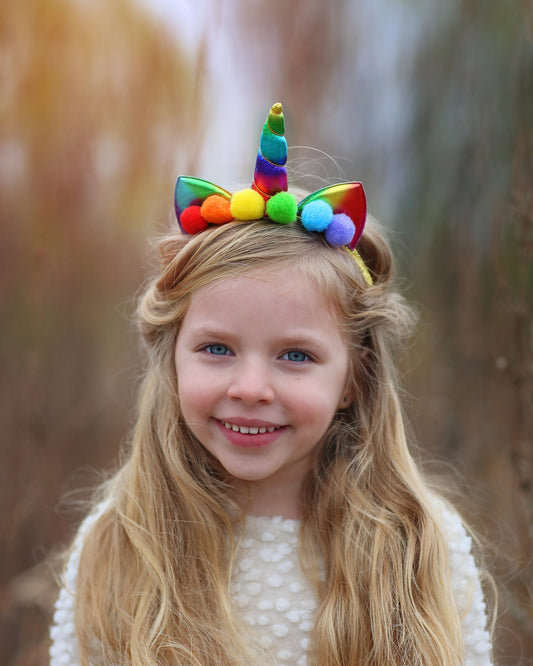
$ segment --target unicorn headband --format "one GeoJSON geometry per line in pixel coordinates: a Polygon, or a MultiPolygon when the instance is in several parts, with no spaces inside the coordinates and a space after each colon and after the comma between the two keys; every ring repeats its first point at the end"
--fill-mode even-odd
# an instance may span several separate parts
{"type": "Polygon", "coordinates": [[[255,221],[267,218],[276,223],[289,224],[299,220],[303,227],[310,232],[323,233],[326,240],[331,246],[346,246],[359,266],[366,282],[371,286],[373,281],[369,271],[355,248],[362,234],[366,217],[366,198],[361,182],[347,182],[325,187],[309,195],[299,202],[288,190],[287,172],[285,166],[287,159],[287,144],[284,134],[284,120],[281,103],[276,103],[271,108],[262,130],[252,187],[233,194],[210,182],[190,176],[180,176],[177,180],[174,200],[176,216],[180,227],[185,233],[194,234],[202,231],[212,224],[223,224],[233,220],[255,221]]]}

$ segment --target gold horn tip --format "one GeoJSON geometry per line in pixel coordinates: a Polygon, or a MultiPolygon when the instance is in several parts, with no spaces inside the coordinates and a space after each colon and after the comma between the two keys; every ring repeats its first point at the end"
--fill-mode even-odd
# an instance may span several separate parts
{"type": "Polygon", "coordinates": [[[280,115],[282,112],[282,104],[278,102],[279,103],[275,103],[271,108],[271,112],[276,115],[280,115]]]}

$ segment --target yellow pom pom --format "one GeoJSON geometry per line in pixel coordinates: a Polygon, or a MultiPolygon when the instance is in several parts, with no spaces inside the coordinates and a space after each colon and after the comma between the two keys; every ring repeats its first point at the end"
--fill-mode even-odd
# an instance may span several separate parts
{"type": "Polygon", "coordinates": [[[260,219],[264,216],[265,202],[262,196],[254,190],[250,189],[235,192],[232,196],[230,210],[234,218],[238,220],[256,220],[260,219]]]}

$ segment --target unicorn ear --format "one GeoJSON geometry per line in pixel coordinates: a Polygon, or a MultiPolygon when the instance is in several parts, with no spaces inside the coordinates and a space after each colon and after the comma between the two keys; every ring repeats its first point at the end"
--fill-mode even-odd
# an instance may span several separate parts
{"type": "Polygon", "coordinates": [[[367,209],[366,198],[363,186],[360,182],[347,182],[326,187],[311,194],[302,200],[298,206],[298,215],[300,218],[303,208],[308,204],[318,200],[327,202],[331,207],[334,214],[343,213],[351,219],[355,227],[355,232],[352,239],[348,245],[350,249],[355,248],[362,234],[366,218],[367,209]]]}
{"type": "Polygon", "coordinates": [[[180,176],[177,180],[175,188],[174,203],[177,220],[181,227],[180,217],[186,207],[193,205],[200,206],[207,197],[213,195],[218,195],[229,201],[232,195],[224,189],[206,180],[188,176],[180,176]]]}

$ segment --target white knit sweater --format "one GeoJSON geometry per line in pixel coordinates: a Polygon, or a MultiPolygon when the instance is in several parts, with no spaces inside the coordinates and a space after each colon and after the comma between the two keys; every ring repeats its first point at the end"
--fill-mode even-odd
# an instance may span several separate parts
{"type": "MultiPolygon", "coordinates": [[[[289,519],[249,517],[232,580],[232,594],[237,611],[249,628],[251,640],[258,641],[271,655],[274,663],[280,666],[305,666],[309,636],[312,629],[316,600],[299,564],[298,553],[299,521],[289,519]]],[[[476,567],[471,552],[471,541],[458,516],[442,506],[442,528],[448,539],[453,590],[460,616],[465,650],[463,662],[465,666],[491,666],[490,638],[486,628],[486,609],[476,567]]],[[[74,597],[79,559],[84,535],[99,513],[87,518],[81,527],[64,574],[64,585],[57,600],[51,632],[50,666],[77,666],[79,662],[74,626],[74,597]]]]}

